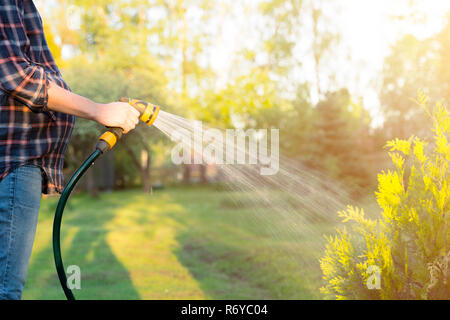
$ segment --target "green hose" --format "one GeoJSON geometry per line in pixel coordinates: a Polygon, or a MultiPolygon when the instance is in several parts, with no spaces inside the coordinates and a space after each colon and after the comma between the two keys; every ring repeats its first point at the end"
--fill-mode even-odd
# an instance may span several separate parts
{"type": "Polygon", "coordinates": [[[84,162],[79,168],[73,175],[70,179],[63,192],[60,198],[56,209],[53,226],[53,249],[55,264],[58,275],[61,285],[68,300],[75,300],[73,293],[67,286],[67,279],[61,255],[60,236],[61,225],[63,213],[66,203],[72,191],[76,184],[83,175],[89,168],[93,163],[103,152],[97,148],[84,162]]]}
{"type": "MultiPolygon", "coordinates": [[[[67,201],[73,189],[79,180],[83,175],[100,155],[112,149],[118,140],[122,137],[123,129],[119,127],[108,127],[108,131],[104,132],[97,142],[96,149],[83,163],[70,179],[63,191],[58,203],[55,214],[53,226],[53,250],[56,269],[61,285],[68,300],[75,300],[73,293],[67,285],[67,279],[62,259],[60,241],[60,235],[63,212],[67,201]]],[[[151,126],[159,113],[160,107],[137,99],[121,98],[120,101],[129,103],[133,107],[140,113],[140,119],[149,126],[151,126]]]]}

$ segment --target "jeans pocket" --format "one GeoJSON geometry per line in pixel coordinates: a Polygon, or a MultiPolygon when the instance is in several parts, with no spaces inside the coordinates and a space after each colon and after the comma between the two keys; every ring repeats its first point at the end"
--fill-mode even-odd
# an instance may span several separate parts
{"type": "Polygon", "coordinates": [[[14,193],[15,194],[14,201],[16,204],[30,208],[34,208],[39,207],[40,203],[41,196],[42,190],[42,175],[40,167],[32,165],[25,165],[16,169],[14,173],[15,174],[14,193]]]}

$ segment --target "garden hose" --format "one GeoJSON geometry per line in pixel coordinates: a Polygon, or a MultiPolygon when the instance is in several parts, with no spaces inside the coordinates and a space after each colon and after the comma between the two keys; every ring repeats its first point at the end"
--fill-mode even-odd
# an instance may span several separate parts
{"type": "MultiPolygon", "coordinates": [[[[123,129],[114,127],[116,128],[108,128],[108,131],[102,134],[97,143],[95,150],[91,154],[76,171],[70,179],[68,183],[65,187],[60,197],[55,213],[53,225],[53,251],[56,268],[60,283],[65,295],[68,300],[76,300],[72,291],[68,286],[66,275],[62,259],[60,241],[60,235],[62,218],[65,206],[70,195],[79,180],[94,162],[98,158],[104,153],[113,148],[116,143],[121,137],[123,133],[123,129]]],[[[139,111],[141,120],[149,126],[151,126],[155,120],[159,112],[160,107],[143,101],[134,99],[123,98],[119,101],[127,102],[137,110],[139,111]]]]}

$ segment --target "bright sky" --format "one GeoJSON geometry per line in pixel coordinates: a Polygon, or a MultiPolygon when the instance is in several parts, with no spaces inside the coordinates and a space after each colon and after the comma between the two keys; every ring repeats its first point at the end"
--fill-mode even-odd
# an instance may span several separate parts
{"type": "Polygon", "coordinates": [[[407,14],[410,0],[341,0],[344,9],[339,17],[342,30],[342,39],[350,49],[351,58],[355,61],[354,70],[348,70],[358,75],[360,82],[350,81],[348,85],[353,93],[363,96],[365,107],[369,109],[375,118],[375,124],[381,120],[379,116],[379,103],[374,82],[382,70],[384,58],[388,55],[392,44],[405,33],[412,33],[418,37],[425,38],[439,31],[445,22],[446,13],[450,11],[450,0],[425,0],[417,1],[418,12],[425,14],[427,18],[425,23],[396,23],[391,19],[391,15],[407,14]]]}

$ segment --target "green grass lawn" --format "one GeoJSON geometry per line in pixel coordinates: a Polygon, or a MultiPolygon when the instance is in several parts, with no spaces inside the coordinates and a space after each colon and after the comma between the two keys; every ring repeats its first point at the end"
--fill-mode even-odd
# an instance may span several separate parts
{"type": "MultiPolygon", "coordinates": [[[[271,236],[272,230],[283,230],[283,224],[291,223],[273,215],[273,221],[263,224],[251,214],[252,207],[243,209],[226,205],[230,191],[217,191],[210,187],[195,187],[191,188],[176,188],[156,191],[151,195],[136,190],[101,194],[97,200],[84,194],[76,195],[71,198],[65,211],[62,230],[62,249],[65,266],[78,265],[81,269],[81,290],[75,290],[76,298],[83,299],[315,299],[320,298],[321,275],[318,260],[322,253],[315,250],[317,243],[323,243],[323,237],[307,238],[300,233],[294,237],[271,236]]],[[[59,285],[53,261],[51,238],[53,216],[57,198],[42,199],[37,233],[23,299],[63,299],[64,295],[59,285]]],[[[333,227],[323,222],[314,226],[321,233],[330,233],[333,227]]]]}

